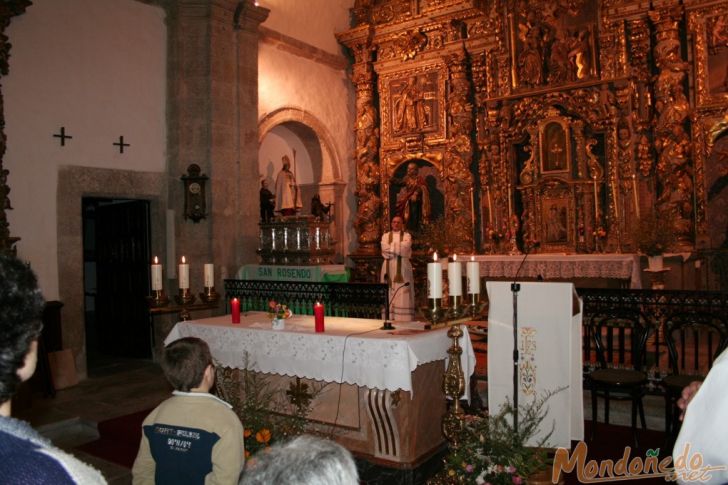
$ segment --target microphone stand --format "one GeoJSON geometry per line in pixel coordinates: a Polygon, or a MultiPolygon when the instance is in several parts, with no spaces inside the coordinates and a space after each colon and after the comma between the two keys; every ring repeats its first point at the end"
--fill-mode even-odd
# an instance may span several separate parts
{"type": "Polygon", "coordinates": [[[403,288],[410,286],[410,282],[405,282],[404,284],[396,289],[390,299],[388,296],[387,306],[385,309],[385,320],[382,327],[379,328],[382,330],[394,330],[395,328],[390,321],[390,306],[398,292],[403,288]]]}
{"type": "Polygon", "coordinates": [[[513,412],[514,434],[518,435],[518,366],[519,362],[518,339],[518,296],[521,286],[517,281],[524,264],[532,249],[536,248],[540,245],[536,243],[533,245],[524,247],[525,254],[518,268],[511,286],[511,290],[513,299],[513,385],[513,412]]]}

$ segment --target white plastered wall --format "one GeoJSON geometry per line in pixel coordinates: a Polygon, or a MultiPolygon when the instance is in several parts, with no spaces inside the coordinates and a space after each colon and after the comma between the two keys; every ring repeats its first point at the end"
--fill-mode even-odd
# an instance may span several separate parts
{"type": "Polygon", "coordinates": [[[47,299],[57,299],[59,292],[57,240],[57,197],[58,167],[69,165],[161,173],[166,167],[166,30],[163,9],[132,0],[35,0],[25,13],[13,20],[7,31],[11,44],[10,73],[3,81],[8,149],[3,163],[9,171],[10,199],[14,209],[8,212],[11,234],[22,238],[18,245],[18,256],[31,262],[47,299]],[[72,138],[62,147],[58,138],[54,138],[62,125],[72,138]],[[121,134],[129,145],[121,155],[115,145],[121,134]]]}

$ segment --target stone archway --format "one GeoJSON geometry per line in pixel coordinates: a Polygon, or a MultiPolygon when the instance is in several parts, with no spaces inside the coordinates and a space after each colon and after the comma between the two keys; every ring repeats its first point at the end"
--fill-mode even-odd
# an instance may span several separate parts
{"type": "Polygon", "coordinates": [[[334,201],[333,232],[337,241],[336,254],[345,257],[344,248],[348,248],[349,242],[344,229],[348,214],[344,202],[344,189],[346,184],[342,179],[341,158],[337,152],[334,140],[329,131],[316,117],[301,109],[292,107],[283,107],[268,114],[259,121],[259,146],[270,132],[275,128],[282,125],[292,131],[312,153],[313,187],[301,187],[304,194],[318,192],[323,201],[334,201]]]}

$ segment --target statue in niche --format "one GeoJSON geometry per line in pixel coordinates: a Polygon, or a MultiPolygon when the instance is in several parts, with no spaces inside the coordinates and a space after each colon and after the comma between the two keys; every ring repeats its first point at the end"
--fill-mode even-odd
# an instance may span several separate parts
{"type": "Polygon", "coordinates": [[[581,29],[576,34],[573,40],[571,49],[568,54],[569,61],[571,65],[571,71],[573,75],[572,79],[581,80],[587,79],[590,75],[591,71],[591,52],[589,40],[589,33],[587,29],[581,29]]]}
{"type": "Polygon", "coordinates": [[[315,194],[312,199],[311,204],[311,213],[317,220],[327,222],[329,221],[329,215],[331,208],[333,205],[332,201],[326,204],[322,203],[319,194],[315,194]]]}
{"type": "Polygon", "coordinates": [[[548,76],[548,81],[555,84],[565,82],[569,80],[570,68],[570,53],[569,44],[565,38],[564,30],[556,30],[555,38],[551,48],[548,64],[549,71],[548,76]]]}
{"type": "Polygon", "coordinates": [[[418,128],[418,124],[415,109],[416,101],[418,97],[418,92],[416,84],[416,79],[413,75],[407,82],[399,94],[395,97],[394,102],[395,125],[394,127],[396,131],[413,131],[418,128]]]}
{"type": "Polygon", "coordinates": [[[565,171],[568,169],[567,160],[567,139],[565,130],[559,123],[551,122],[546,125],[543,136],[542,159],[542,172],[565,171]]]}
{"type": "Polygon", "coordinates": [[[418,232],[422,224],[426,224],[430,221],[431,209],[429,189],[424,177],[419,175],[419,166],[414,162],[410,162],[407,167],[406,174],[402,181],[404,186],[398,192],[396,198],[395,213],[402,216],[405,224],[405,228],[411,231],[418,232]]]}
{"type": "Polygon", "coordinates": [[[715,54],[720,47],[728,47],[728,15],[724,14],[715,17],[712,24],[709,35],[709,48],[711,54],[715,54]]]}
{"type": "Polygon", "coordinates": [[[537,19],[536,11],[531,9],[527,13],[525,18],[518,26],[518,35],[522,45],[521,51],[518,57],[518,61],[519,75],[521,83],[530,86],[538,86],[543,84],[543,52],[544,30],[541,24],[537,19]]]}
{"type": "Polygon", "coordinates": [[[431,89],[427,75],[410,76],[397,93],[397,84],[393,85],[392,96],[393,129],[394,133],[410,133],[429,129],[434,126],[434,109],[433,104],[434,94],[431,89]]]}
{"type": "Polygon", "coordinates": [[[546,226],[546,242],[551,243],[556,243],[565,242],[567,238],[566,222],[567,218],[566,213],[566,207],[558,207],[555,203],[550,205],[547,213],[546,226]]]}

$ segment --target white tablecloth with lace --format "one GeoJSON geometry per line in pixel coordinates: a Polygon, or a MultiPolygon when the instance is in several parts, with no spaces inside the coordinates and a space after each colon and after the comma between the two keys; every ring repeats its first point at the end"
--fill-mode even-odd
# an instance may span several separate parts
{"type": "MultiPolygon", "coordinates": [[[[325,320],[326,332],[315,333],[313,316],[295,316],[285,321],[286,330],[272,331],[270,320],[265,312],[250,312],[241,317],[241,324],[232,324],[230,315],[177,323],[165,340],[165,344],[182,337],[192,336],[200,338],[207,342],[215,359],[227,367],[306,378],[323,381],[345,383],[377,389],[394,391],[400,390],[412,392],[413,388],[411,374],[419,365],[447,358],[451,340],[446,336],[447,328],[424,331],[422,323],[398,323],[395,331],[381,331],[382,320],[357,319],[327,316],[325,320]]],[[[474,372],[475,357],[467,329],[463,327],[465,332],[459,343],[463,349],[461,364],[466,377],[474,372]]]]}
{"type": "Polygon", "coordinates": [[[480,262],[480,272],[481,276],[493,278],[515,278],[520,266],[519,277],[532,278],[542,277],[547,280],[552,279],[594,278],[617,279],[629,282],[629,288],[641,288],[640,262],[638,254],[576,254],[572,255],[542,254],[531,254],[524,260],[524,255],[511,256],[507,255],[475,255],[475,260],[480,262]]]}

